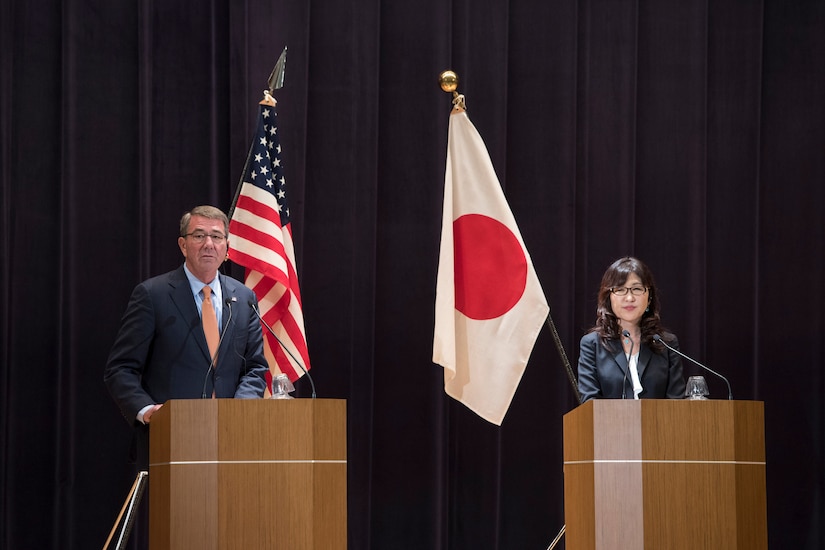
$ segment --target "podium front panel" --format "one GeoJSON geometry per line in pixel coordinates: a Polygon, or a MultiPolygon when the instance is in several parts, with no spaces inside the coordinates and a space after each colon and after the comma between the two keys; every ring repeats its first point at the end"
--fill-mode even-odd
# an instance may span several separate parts
{"type": "Polygon", "coordinates": [[[650,549],[728,549],[759,550],[767,548],[763,403],[748,401],[618,400],[591,400],[564,416],[564,451],[566,546],[567,550],[650,549]]]}
{"type": "Polygon", "coordinates": [[[215,549],[288,548],[298,550],[347,549],[346,514],[346,404],[344,400],[318,399],[268,400],[171,400],[154,415],[150,431],[150,543],[152,550],[183,548],[215,549]]]}

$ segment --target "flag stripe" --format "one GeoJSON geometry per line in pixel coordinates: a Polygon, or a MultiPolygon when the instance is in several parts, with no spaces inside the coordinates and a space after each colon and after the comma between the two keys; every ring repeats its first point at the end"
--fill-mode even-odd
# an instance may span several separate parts
{"type": "Polygon", "coordinates": [[[260,255],[264,256],[269,264],[276,266],[282,271],[286,271],[286,259],[284,251],[284,244],[282,239],[264,232],[252,226],[235,222],[231,224],[230,233],[237,241],[234,245],[237,250],[245,251],[250,255],[260,255]]]}
{"type": "MultiPolygon", "coordinates": [[[[253,241],[247,238],[229,234],[232,241],[232,255],[239,254],[248,259],[248,263],[242,263],[240,264],[256,270],[267,276],[281,280],[287,281],[289,267],[284,255],[278,252],[283,250],[283,247],[279,245],[274,248],[268,248],[265,243],[253,241]]],[[[248,233],[246,234],[253,237],[255,236],[248,233]]]]}
{"type": "Polygon", "coordinates": [[[295,294],[291,292],[284,292],[282,285],[275,285],[268,295],[264,295],[261,305],[262,315],[268,323],[280,320],[286,334],[278,336],[283,340],[287,337],[291,342],[290,350],[306,360],[309,356],[305,340],[303,326],[296,321],[297,315],[301,309],[295,294]]]}
{"type": "Polygon", "coordinates": [[[283,270],[273,268],[272,265],[255,257],[238,250],[230,250],[230,259],[239,265],[247,267],[261,273],[267,272],[270,273],[270,279],[277,280],[286,281],[287,277],[283,270]]]}

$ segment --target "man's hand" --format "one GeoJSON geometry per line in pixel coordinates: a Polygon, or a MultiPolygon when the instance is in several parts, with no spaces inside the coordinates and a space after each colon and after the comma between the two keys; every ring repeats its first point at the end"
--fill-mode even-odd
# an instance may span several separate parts
{"type": "Polygon", "coordinates": [[[144,413],[143,418],[144,423],[148,424],[150,423],[150,419],[153,414],[162,407],[162,404],[157,404],[152,407],[152,408],[148,410],[144,413]]]}

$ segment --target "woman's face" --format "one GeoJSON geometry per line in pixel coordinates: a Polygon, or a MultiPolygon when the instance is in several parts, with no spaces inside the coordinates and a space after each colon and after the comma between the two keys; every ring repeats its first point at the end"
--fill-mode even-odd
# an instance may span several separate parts
{"type": "Polygon", "coordinates": [[[649,292],[642,283],[640,278],[635,273],[631,273],[622,287],[615,287],[618,291],[622,288],[631,289],[636,289],[637,294],[641,288],[645,291],[637,296],[629,289],[625,295],[619,295],[613,292],[610,293],[610,301],[612,310],[622,328],[627,329],[638,327],[640,321],[649,303],[649,292]]]}

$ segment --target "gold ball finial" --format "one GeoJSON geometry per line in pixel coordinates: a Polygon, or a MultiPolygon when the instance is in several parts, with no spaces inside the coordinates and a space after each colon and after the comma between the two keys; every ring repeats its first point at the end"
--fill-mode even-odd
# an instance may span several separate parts
{"type": "Polygon", "coordinates": [[[444,92],[451,93],[456,91],[458,86],[458,77],[454,71],[450,70],[446,70],[440,74],[439,79],[439,84],[441,88],[444,92]]]}

